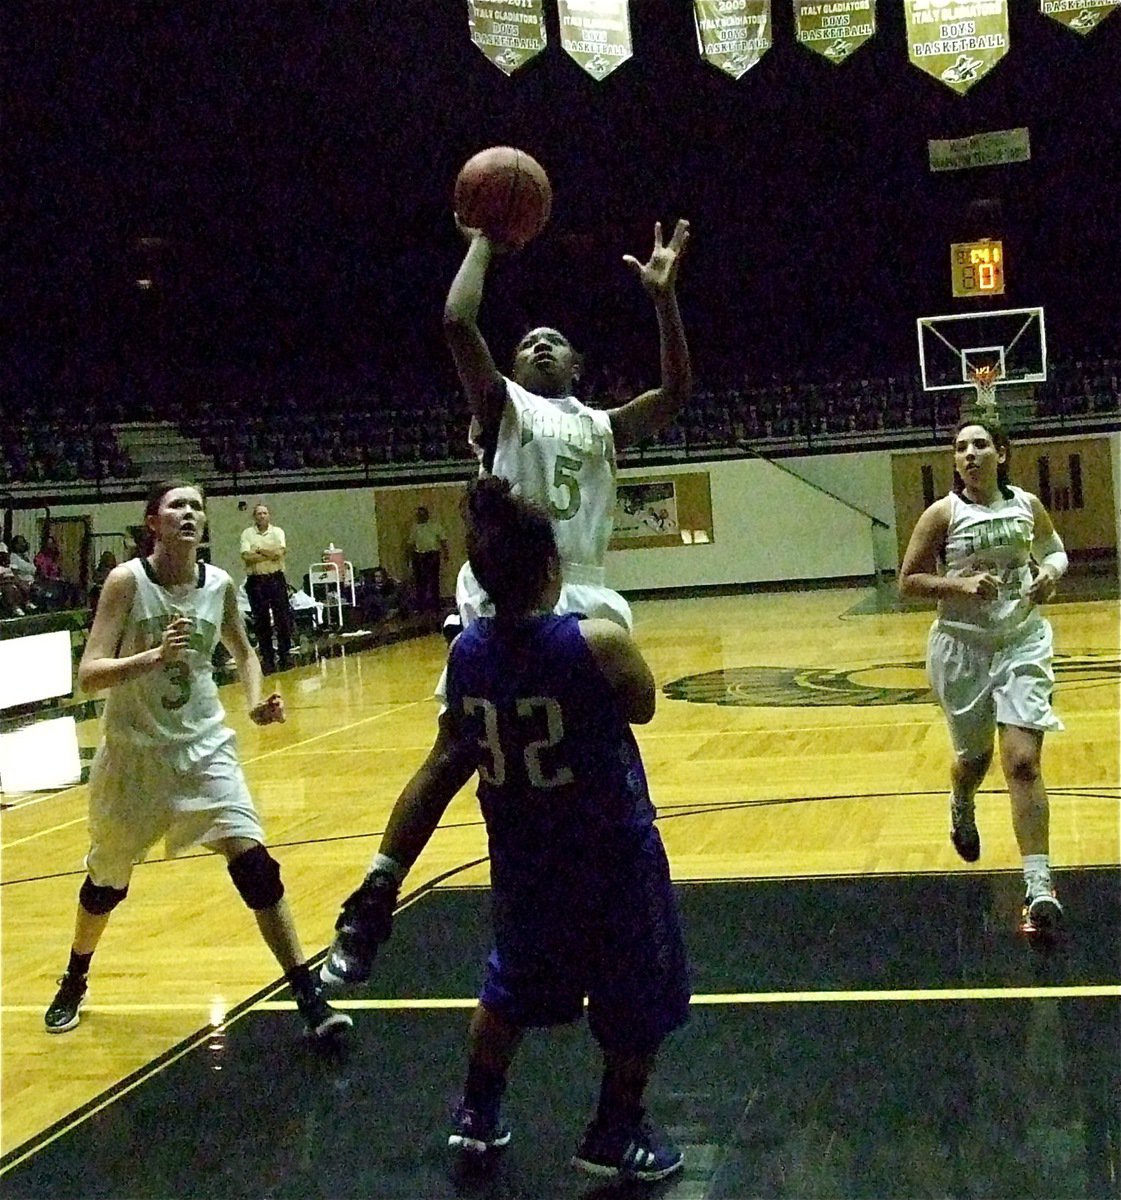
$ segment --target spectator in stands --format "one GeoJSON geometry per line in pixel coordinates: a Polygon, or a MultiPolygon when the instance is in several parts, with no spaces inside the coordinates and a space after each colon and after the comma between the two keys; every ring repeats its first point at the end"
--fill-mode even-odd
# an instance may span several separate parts
{"type": "Polygon", "coordinates": [[[51,534],[46,534],[43,539],[41,548],[34,558],[34,565],[37,579],[42,582],[62,581],[62,573],[59,548],[56,540],[51,534]]]}
{"type": "Polygon", "coordinates": [[[36,571],[33,563],[28,556],[30,552],[27,540],[21,535],[14,535],[11,542],[10,553],[10,564],[11,568],[22,582],[30,586],[35,579],[36,571]]]}
{"type": "Polygon", "coordinates": [[[374,568],[363,590],[363,604],[366,619],[372,623],[402,614],[403,600],[399,583],[381,566],[374,568]]]}
{"type": "Polygon", "coordinates": [[[0,618],[18,617],[25,615],[28,610],[34,607],[31,603],[31,592],[30,585],[20,579],[10,566],[10,551],[0,549],[0,618]]]}

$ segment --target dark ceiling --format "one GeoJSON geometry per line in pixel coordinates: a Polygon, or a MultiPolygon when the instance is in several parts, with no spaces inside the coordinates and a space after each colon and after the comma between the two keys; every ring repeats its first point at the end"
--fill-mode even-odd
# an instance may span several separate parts
{"type": "Polygon", "coordinates": [[[880,0],[878,35],[841,66],[794,44],[789,2],[774,0],[775,47],[738,82],[698,59],[690,0],[631,0],[634,58],[597,84],[560,50],[553,0],[546,0],[551,43],[539,59],[507,79],[469,42],[466,0],[191,3],[57,2],[7,6],[5,64],[16,325],[6,373],[9,388],[112,390],[139,371],[216,389],[279,378],[320,382],[323,396],[391,379],[400,387],[448,377],[439,328],[441,301],[461,251],[449,208],[457,165],[487,144],[516,143],[541,160],[554,182],[554,216],[545,234],[496,272],[482,320],[502,352],[529,320],[560,324],[602,364],[653,371],[655,341],[647,303],[620,256],[647,252],[655,219],[691,218],[694,234],[680,288],[700,376],[913,367],[915,316],[951,311],[948,242],[986,233],[1006,238],[1008,305],[1045,305],[1052,351],[1117,350],[1121,305],[1121,14],[1084,38],[1040,14],[1037,0],[1011,0],[1011,53],[967,95],[960,96],[907,63],[901,0],[880,0]],[[931,174],[926,139],[1027,125],[1032,161],[998,168],[931,174]]]}

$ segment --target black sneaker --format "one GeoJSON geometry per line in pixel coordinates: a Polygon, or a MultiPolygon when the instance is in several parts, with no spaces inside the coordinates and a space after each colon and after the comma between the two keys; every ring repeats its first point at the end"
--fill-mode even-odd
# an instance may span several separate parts
{"type": "Polygon", "coordinates": [[[336,933],[320,972],[322,982],[331,986],[362,983],[369,979],[378,946],[390,937],[393,913],[398,893],[398,885],[391,875],[380,871],[371,873],[344,903],[336,924],[336,933]]]}
{"type": "Polygon", "coordinates": [[[979,833],[976,826],[974,806],[971,799],[967,809],[959,809],[951,792],[950,799],[951,824],[950,839],[959,856],[966,862],[975,862],[979,859],[981,850],[979,833]]]}
{"type": "Polygon", "coordinates": [[[683,1168],[683,1154],[677,1147],[658,1136],[651,1125],[645,1121],[633,1126],[609,1126],[593,1121],[588,1127],[572,1162],[574,1166],[588,1173],[602,1177],[616,1177],[643,1182],[654,1182],[668,1177],[683,1168]]]}
{"type": "Polygon", "coordinates": [[[490,1115],[465,1106],[461,1102],[453,1112],[452,1121],[453,1128],[448,1140],[448,1146],[474,1155],[483,1155],[491,1150],[506,1146],[511,1140],[511,1128],[498,1111],[490,1115]]]}
{"type": "Polygon", "coordinates": [[[65,1032],[77,1026],[80,1020],[79,1011],[84,1001],[88,985],[86,976],[66,973],[58,980],[59,988],[52,1002],[46,1011],[44,1019],[46,1032],[56,1034],[65,1032]]]}
{"type": "Polygon", "coordinates": [[[951,841],[959,856],[966,862],[972,863],[978,861],[981,851],[981,846],[979,834],[976,824],[972,822],[968,823],[955,821],[952,825],[950,836],[951,841]]]}
{"type": "Polygon", "coordinates": [[[321,987],[317,986],[309,996],[296,995],[297,1007],[306,1025],[308,1034],[317,1039],[327,1038],[353,1026],[352,1018],[347,1014],[336,1010],[324,998],[321,987]]]}

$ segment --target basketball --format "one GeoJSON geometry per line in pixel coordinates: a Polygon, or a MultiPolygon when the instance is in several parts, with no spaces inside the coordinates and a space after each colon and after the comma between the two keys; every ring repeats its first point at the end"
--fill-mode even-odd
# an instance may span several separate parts
{"type": "Polygon", "coordinates": [[[506,145],[484,149],[469,159],[460,170],[455,183],[454,198],[455,211],[463,225],[479,230],[495,241],[514,246],[522,246],[540,233],[547,221],[551,211],[552,191],[548,177],[539,163],[526,152],[506,145]]]}

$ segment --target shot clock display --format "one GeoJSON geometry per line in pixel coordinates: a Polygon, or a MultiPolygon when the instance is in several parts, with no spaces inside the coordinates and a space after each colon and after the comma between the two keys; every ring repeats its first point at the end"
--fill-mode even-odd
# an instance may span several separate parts
{"type": "Polygon", "coordinates": [[[965,298],[1004,294],[1005,289],[1003,266],[1003,246],[1001,241],[987,239],[979,241],[951,244],[951,267],[952,295],[956,298],[965,298]]]}

